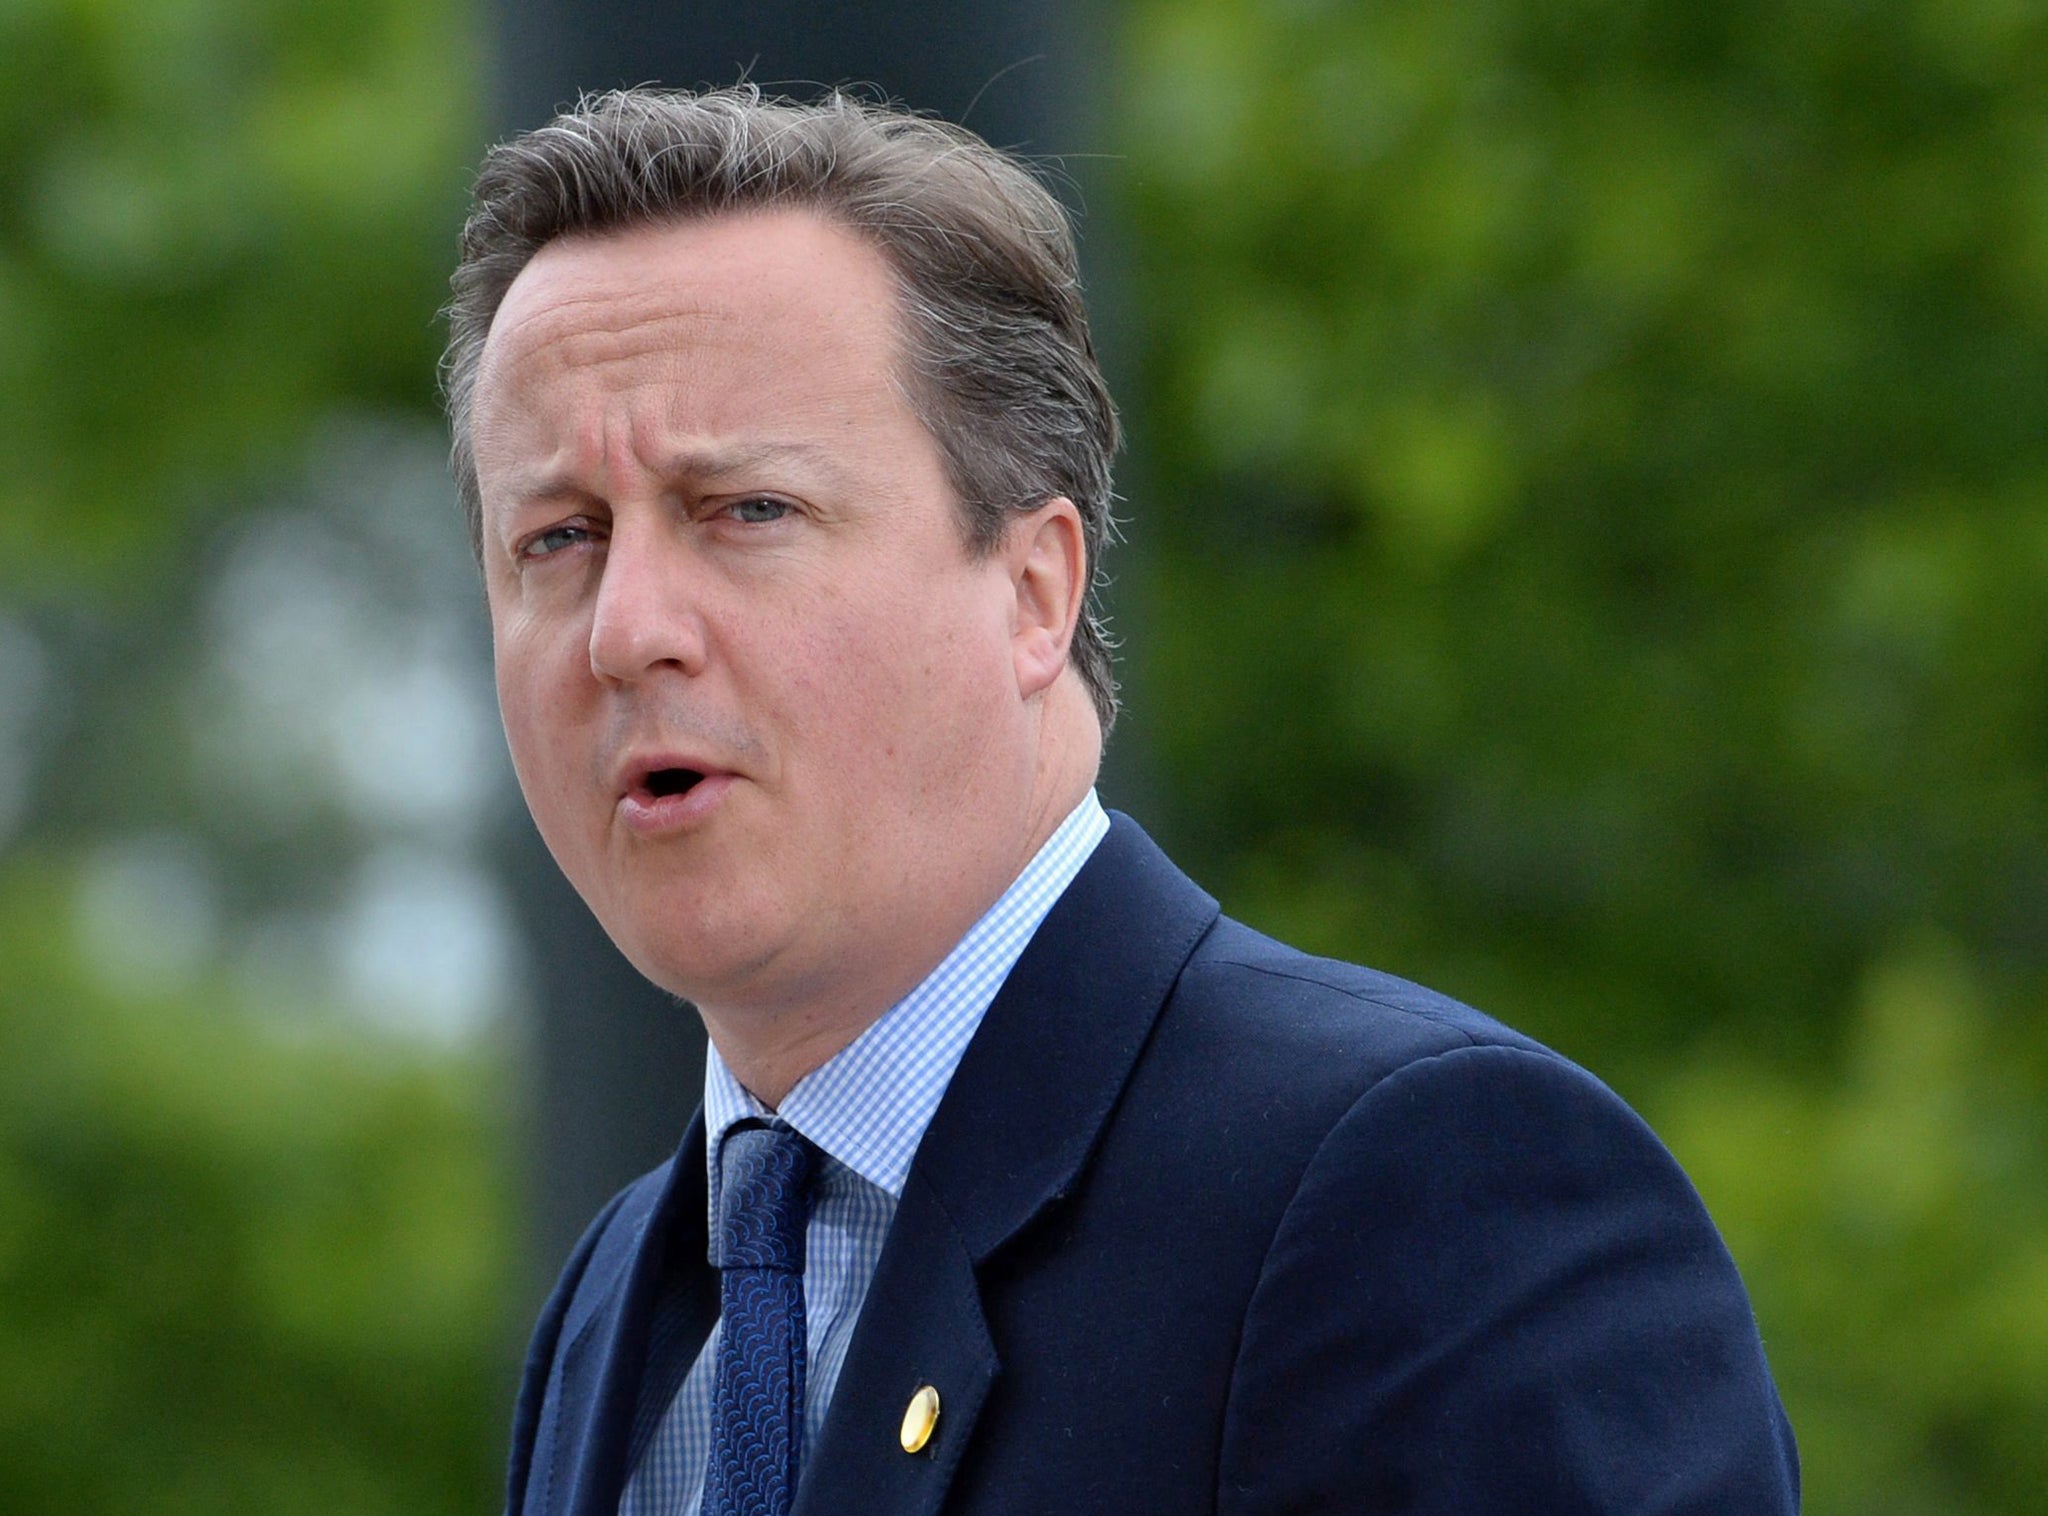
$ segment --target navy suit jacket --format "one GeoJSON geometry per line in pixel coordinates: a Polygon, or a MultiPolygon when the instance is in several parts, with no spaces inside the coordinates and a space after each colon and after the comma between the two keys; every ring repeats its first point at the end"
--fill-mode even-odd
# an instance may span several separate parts
{"type": "MultiPolygon", "coordinates": [[[[1041,927],[988,1012],[920,1147],[796,1503],[796,1516],[908,1516],[912,1513],[1428,1513],[1781,1513],[1797,1509],[1796,1455],[1738,1274],[1692,1187],[1650,1130],[1603,1085],[1564,1059],[1464,1006],[1390,976],[1297,953],[1232,921],[1121,816],[1041,927]],[[930,1445],[906,1455],[898,1431],[909,1398],[930,1383],[942,1407],[930,1445]]],[[[716,1318],[716,1278],[706,1263],[705,1144],[700,1119],[674,1159],[617,1196],[578,1245],[536,1329],[515,1420],[508,1507],[525,1516],[612,1516],[637,1442],[716,1318]],[[659,1298],[682,1313],[684,1346],[649,1375],[649,1330],[659,1298]]]]}

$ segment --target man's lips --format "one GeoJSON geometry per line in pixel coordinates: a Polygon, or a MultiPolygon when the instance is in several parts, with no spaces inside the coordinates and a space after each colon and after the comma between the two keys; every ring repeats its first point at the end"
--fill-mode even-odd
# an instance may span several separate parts
{"type": "Polygon", "coordinates": [[[636,758],[626,765],[618,782],[617,814],[630,830],[643,835],[660,835],[689,828],[705,819],[717,806],[738,775],[692,754],[655,754],[636,758]]]}
{"type": "Polygon", "coordinates": [[[644,749],[630,754],[614,771],[616,793],[622,796],[638,794],[657,798],[683,793],[707,776],[727,771],[706,755],[682,749],[644,749]]]}

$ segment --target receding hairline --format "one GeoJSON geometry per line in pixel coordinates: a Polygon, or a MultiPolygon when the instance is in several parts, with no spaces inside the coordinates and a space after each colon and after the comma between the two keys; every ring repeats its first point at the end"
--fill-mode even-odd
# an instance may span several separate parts
{"type": "MultiPolygon", "coordinates": [[[[875,229],[825,203],[794,199],[723,207],[683,207],[609,224],[568,228],[533,248],[504,284],[495,301],[485,341],[496,328],[499,313],[535,265],[632,239],[655,239],[699,227],[782,221],[805,224],[864,249],[874,257],[887,275],[899,305],[910,290],[909,273],[888,241],[875,229]]],[[[644,285],[644,280],[625,281],[636,288],[644,285]]]]}
{"type": "MultiPolygon", "coordinates": [[[[494,342],[501,334],[504,313],[537,267],[634,239],[656,239],[695,227],[714,227],[724,223],[789,221],[822,229],[845,243],[867,249],[888,281],[892,345],[900,358],[910,356],[908,335],[904,328],[904,305],[908,289],[906,277],[886,245],[853,224],[821,208],[788,203],[705,210],[690,209],[615,226],[570,229],[537,246],[506,282],[479,343],[473,375],[478,381],[489,368],[494,342]]],[[[712,304],[698,309],[669,308],[659,275],[658,259],[650,258],[651,269],[606,270],[613,278],[581,293],[565,292],[550,299],[544,308],[522,319],[541,319],[597,303],[631,303],[637,300],[647,308],[649,327],[661,320],[701,319],[714,321],[738,318],[712,304]]],[[[639,321],[620,326],[621,333],[639,321]]]]}

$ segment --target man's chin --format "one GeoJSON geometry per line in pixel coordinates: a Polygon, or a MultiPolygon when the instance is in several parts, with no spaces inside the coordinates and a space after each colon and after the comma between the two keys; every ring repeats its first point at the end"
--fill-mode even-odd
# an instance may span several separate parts
{"type": "Polygon", "coordinates": [[[740,1014],[773,999],[770,983],[778,951],[763,944],[741,944],[730,934],[713,934],[710,942],[676,941],[672,933],[653,941],[621,947],[629,961],[648,980],[666,992],[697,1007],[729,1008],[740,1014]]]}

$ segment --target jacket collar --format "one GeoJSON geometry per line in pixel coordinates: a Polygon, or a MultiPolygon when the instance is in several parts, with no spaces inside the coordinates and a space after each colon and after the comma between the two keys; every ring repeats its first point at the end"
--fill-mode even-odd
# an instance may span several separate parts
{"type": "Polygon", "coordinates": [[[1177,976],[1218,913],[1217,904],[1182,875],[1133,822],[1119,815],[1095,853],[1045,920],[991,1006],[925,1136],[866,1300],[819,1444],[812,1452],[792,1516],[859,1510],[902,1516],[936,1511],[956,1472],[1000,1362],[983,1307],[977,1270],[996,1250],[1078,1183],[1177,976]],[[897,1438],[909,1399],[926,1384],[938,1389],[942,1414],[930,1445],[907,1456],[897,1438]]]}
{"type": "MultiPolygon", "coordinates": [[[[904,1516],[935,1511],[949,1486],[1000,1363],[982,1304],[977,1267],[1078,1182],[1178,974],[1219,913],[1217,904],[1176,869],[1135,823],[1113,812],[1111,830],[1045,919],[987,1012],[919,1148],[817,1445],[809,1453],[793,1516],[823,1516],[853,1510],[904,1516]],[[942,1413],[930,1445],[918,1455],[905,1455],[897,1439],[907,1401],[924,1384],[939,1391],[942,1413]]],[[[659,1364],[642,1392],[657,1306],[686,1322],[684,1370],[716,1318],[717,1286],[706,1259],[705,1153],[700,1114],[650,1205],[636,1218],[621,1211],[622,1245],[595,1256],[578,1295],[594,1303],[566,1324],[556,1448],[569,1463],[543,1482],[543,1509],[578,1516],[614,1516],[646,1406],[659,1408],[682,1377],[672,1363],[659,1364]]]]}
{"type": "Polygon", "coordinates": [[[973,1260],[979,1264],[1050,1202],[1070,1191],[1118,1099],[1172,985],[1199,940],[1219,914],[1217,903],[1188,880],[1129,818],[1116,814],[1109,833],[1048,916],[995,1000],[938,1110],[914,1165],[956,1224],[973,1260]]]}

